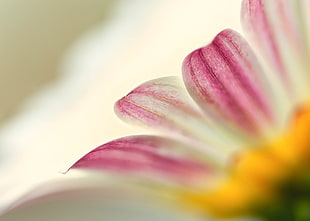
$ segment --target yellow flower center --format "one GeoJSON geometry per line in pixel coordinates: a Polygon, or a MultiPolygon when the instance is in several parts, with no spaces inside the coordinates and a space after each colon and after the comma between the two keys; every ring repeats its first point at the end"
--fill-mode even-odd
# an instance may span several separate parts
{"type": "Polygon", "coordinates": [[[199,193],[190,194],[186,196],[186,200],[192,203],[197,207],[201,209],[217,216],[221,216],[250,215],[256,208],[267,207],[275,200],[282,196],[281,187],[287,183],[298,182],[306,174],[306,170],[310,168],[310,106],[299,111],[296,115],[289,130],[278,139],[254,150],[253,149],[239,156],[229,172],[227,178],[213,189],[199,193]]]}

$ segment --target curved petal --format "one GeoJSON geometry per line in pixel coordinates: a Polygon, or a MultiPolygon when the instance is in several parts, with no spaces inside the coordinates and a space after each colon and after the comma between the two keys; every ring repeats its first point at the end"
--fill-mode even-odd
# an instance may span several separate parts
{"type": "Polygon", "coordinates": [[[229,120],[244,131],[253,135],[258,135],[262,133],[263,129],[268,127],[270,123],[274,123],[274,116],[271,104],[270,94],[263,78],[263,72],[250,48],[245,40],[237,33],[231,30],[224,30],[216,36],[212,43],[202,48],[196,50],[186,57],[183,63],[183,76],[186,87],[192,96],[203,109],[205,111],[229,120]]]}
{"type": "Polygon", "coordinates": [[[299,100],[304,98],[305,94],[309,94],[309,77],[307,72],[309,57],[309,39],[307,39],[307,18],[309,11],[309,1],[306,5],[307,1],[283,0],[244,0],[242,8],[242,20],[244,28],[254,42],[257,49],[263,57],[263,59],[267,64],[274,71],[284,84],[290,97],[299,100]]]}
{"type": "Polygon", "coordinates": [[[84,176],[82,179],[69,179],[69,183],[67,179],[60,179],[56,181],[44,183],[36,187],[21,198],[16,201],[14,205],[3,213],[0,214],[0,219],[3,221],[31,220],[35,221],[37,220],[52,221],[58,220],[65,221],[81,221],[90,220],[94,221],[111,220],[115,221],[152,220],[196,220],[195,217],[185,214],[177,214],[176,211],[166,209],[166,208],[153,205],[155,200],[159,201],[158,196],[150,196],[150,200],[143,197],[134,190],[130,190],[126,192],[125,188],[118,184],[110,185],[106,185],[106,182],[90,177],[86,180],[84,176]]]}
{"type": "Polygon", "coordinates": [[[131,173],[151,178],[160,179],[164,179],[185,184],[191,184],[202,180],[211,175],[214,169],[201,161],[200,162],[188,153],[184,154],[179,150],[187,150],[182,145],[172,140],[154,136],[131,136],[117,139],[96,148],[84,156],[74,164],[70,169],[84,169],[108,171],[114,171],[122,173],[131,173]]]}
{"type": "Polygon", "coordinates": [[[147,82],[139,86],[117,102],[115,105],[115,112],[121,119],[127,122],[149,127],[165,133],[164,136],[176,136],[183,141],[189,142],[192,147],[198,147],[214,158],[225,157],[225,154],[240,146],[240,143],[231,131],[225,133],[225,128],[218,124],[216,124],[202,114],[196,104],[191,100],[179,78],[175,77],[166,77],[147,82]]]}

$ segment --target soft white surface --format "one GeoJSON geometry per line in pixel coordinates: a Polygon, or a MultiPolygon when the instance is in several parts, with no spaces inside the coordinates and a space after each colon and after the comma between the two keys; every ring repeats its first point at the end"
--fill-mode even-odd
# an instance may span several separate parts
{"type": "Polygon", "coordinates": [[[240,1],[222,0],[173,0],[149,1],[137,0],[128,2],[124,0],[107,26],[98,26],[91,32],[84,35],[75,45],[69,53],[63,69],[63,76],[56,85],[52,85],[25,105],[24,111],[11,122],[0,130],[0,140],[2,160],[1,180],[0,189],[1,198],[0,206],[10,201],[37,183],[57,177],[62,176],[58,171],[69,166],[73,161],[92,148],[113,138],[142,131],[136,128],[132,129],[118,120],[112,111],[114,102],[142,82],[156,77],[181,74],[181,64],[183,59],[188,53],[196,48],[206,44],[221,30],[225,28],[233,28],[240,31],[239,17],[240,1]]]}
{"type": "Polygon", "coordinates": [[[168,213],[169,212],[147,207],[140,203],[126,203],[122,201],[112,200],[109,201],[96,198],[85,198],[75,197],[74,199],[56,200],[52,202],[39,204],[38,206],[22,209],[12,214],[5,216],[0,220],[9,221],[26,220],[23,218],[27,217],[27,220],[36,221],[78,221],[83,221],[87,220],[96,221],[127,221],[148,220],[146,221],[171,220],[187,221],[194,220],[187,217],[183,217],[179,215],[168,213]]]}
{"type": "MultiPolygon", "coordinates": [[[[193,214],[183,214],[177,213],[173,208],[161,208],[150,203],[151,199],[130,196],[122,191],[125,187],[121,187],[115,183],[112,188],[107,186],[103,187],[100,179],[96,179],[97,184],[90,183],[85,180],[80,180],[68,179],[50,182],[48,186],[42,185],[34,189],[35,193],[31,192],[21,200],[2,216],[0,220],[11,221],[23,220],[40,221],[42,220],[47,221],[51,220],[68,221],[90,220],[94,221],[99,220],[146,220],[150,221],[155,220],[161,220],[198,221],[198,217],[193,216],[193,214]],[[50,193],[46,196],[44,192],[50,193]],[[34,194],[37,197],[33,198],[34,194]]],[[[105,183],[113,184],[113,182],[106,180],[105,183]]]]}

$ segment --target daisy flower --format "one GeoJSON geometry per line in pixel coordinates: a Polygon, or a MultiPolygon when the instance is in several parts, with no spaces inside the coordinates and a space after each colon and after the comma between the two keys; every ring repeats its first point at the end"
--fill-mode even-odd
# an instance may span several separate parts
{"type": "Polygon", "coordinates": [[[310,27],[309,11],[310,4],[309,0],[244,0],[242,4],[242,22],[249,42],[237,32],[227,29],[219,33],[211,43],[190,53],[183,62],[183,81],[175,76],[152,80],[137,87],[115,104],[115,112],[124,121],[153,129],[157,135],[139,135],[126,137],[111,141],[92,150],[72,165],[71,169],[110,171],[127,176],[143,178],[159,191],[175,198],[186,209],[219,218],[230,218],[244,216],[256,217],[265,220],[310,220],[310,177],[308,173],[310,166],[309,138],[310,134],[309,78],[308,74],[310,69],[308,62],[310,47],[308,40],[310,27]]]}
{"type": "Polygon", "coordinates": [[[117,102],[115,108],[117,115],[125,121],[148,127],[159,131],[159,136],[144,135],[125,137],[107,143],[91,151],[74,164],[71,169],[111,170],[120,173],[143,176],[151,180],[168,181],[178,186],[173,192],[183,204],[202,213],[211,214],[216,217],[254,216],[269,220],[310,220],[310,177],[308,173],[310,165],[309,133],[310,129],[309,84],[309,16],[307,12],[310,8],[310,1],[277,0],[273,1],[263,0],[244,0],[242,4],[242,22],[250,44],[237,32],[227,29],[219,33],[211,43],[190,53],[185,59],[182,66],[184,87],[179,77],[169,77],[152,80],[139,86],[117,102]]]}
{"type": "Polygon", "coordinates": [[[182,204],[204,214],[211,214],[215,217],[253,216],[268,220],[310,220],[310,198],[310,142],[309,69],[309,16],[310,2],[301,0],[244,0],[242,4],[242,22],[249,41],[233,30],[224,30],[217,35],[211,43],[190,53],[185,59],[182,66],[184,87],[179,77],[169,77],[152,80],[137,87],[115,104],[115,112],[124,121],[148,127],[157,131],[160,135],[142,135],[125,137],[110,142],[96,148],[76,162],[70,169],[100,170],[141,176],[148,179],[173,184],[169,188],[182,204]]]}

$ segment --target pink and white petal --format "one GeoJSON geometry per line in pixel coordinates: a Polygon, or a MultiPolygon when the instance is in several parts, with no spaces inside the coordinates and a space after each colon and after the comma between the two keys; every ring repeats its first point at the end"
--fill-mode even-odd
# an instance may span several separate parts
{"type": "Polygon", "coordinates": [[[100,146],[88,153],[72,165],[70,169],[80,169],[106,171],[113,171],[121,174],[123,173],[127,173],[155,180],[169,181],[173,183],[188,185],[193,185],[205,181],[208,177],[212,177],[216,169],[215,167],[190,155],[190,148],[187,148],[175,141],[169,139],[153,136],[133,136],[117,139],[100,146]]]}
{"type": "Polygon", "coordinates": [[[304,95],[309,94],[309,77],[307,71],[308,67],[309,53],[307,45],[306,30],[305,22],[309,22],[302,18],[307,15],[301,13],[303,5],[303,1],[287,0],[244,0],[242,8],[242,20],[245,31],[253,41],[256,49],[261,55],[271,71],[272,70],[283,84],[287,92],[287,96],[297,102],[305,98],[304,95]]]}
{"type": "Polygon", "coordinates": [[[299,0],[301,1],[296,1],[297,4],[299,4],[299,8],[298,8],[300,16],[300,23],[301,23],[304,30],[304,42],[308,43],[307,44],[306,46],[308,53],[308,57],[310,54],[310,12],[309,14],[310,8],[310,1],[308,0],[299,0]]]}
{"type": "Polygon", "coordinates": [[[272,105],[272,94],[264,78],[263,72],[257,60],[246,41],[237,33],[231,30],[224,30],[216,36],[212,43],[204,47],[197,49],[186,57],[183,63],[183,78],[188,91],[205,112],[210,112],[223,121],[228,120],[246,133],[257,136],[262,135],[269,126],[275,123],[275,118],[272,105]]]}
{"type": "Polygon", "coordinates": [[[115,113],[124,121],[148,127],[161,133],[165,136],[176,137],[184,142],[188,142],[194,148],[196,147],[216,159],[221,158],[225,158],[230,152],[239,147],[241,141],[224,126],[213,122],[204,115],[199,109],[193,100],[189,96],[184,86],[179,78],[175,77],[166,77],[147,82],[139,86],[117,102],[115,105],[115,113]]]}

